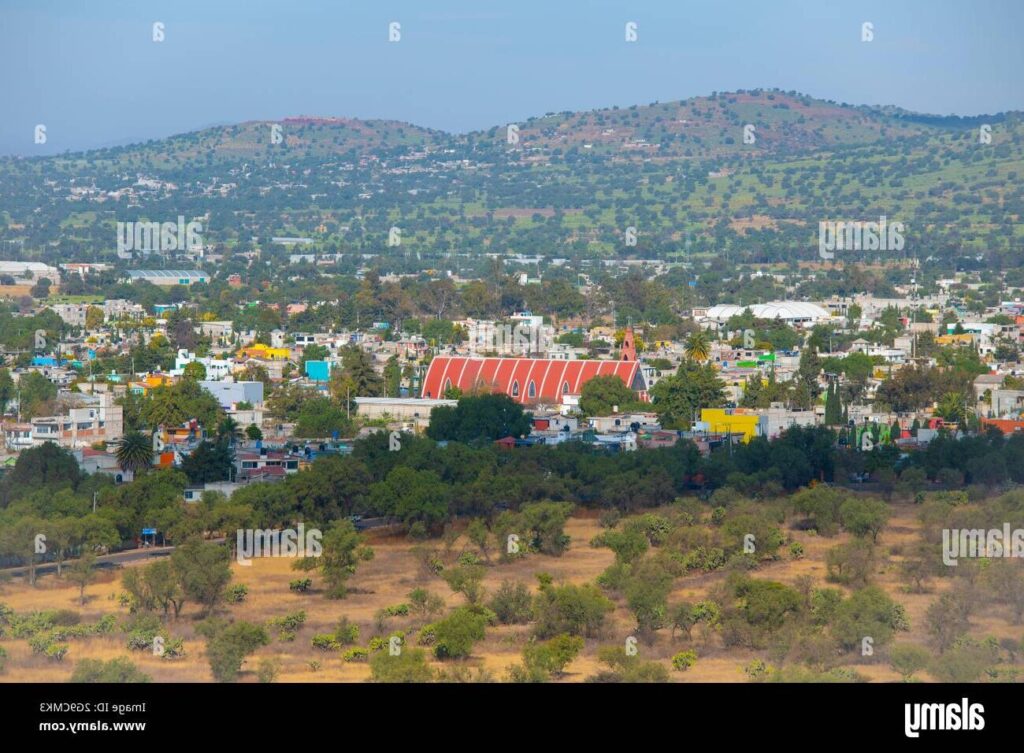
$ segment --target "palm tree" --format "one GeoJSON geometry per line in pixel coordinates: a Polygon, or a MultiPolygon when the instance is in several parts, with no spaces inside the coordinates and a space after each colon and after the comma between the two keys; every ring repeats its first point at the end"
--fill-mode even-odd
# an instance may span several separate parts
{"type": "Polygon", "coordinates": [[[948,392],[942,395],[937,405],[936,413],[941,416],[947,421],[954,422],[960,424],[964,423],[967,419],[968,409],[966,396],[962,393],[954,392],[948,392]]]}
{"type": "Polygon", "coordinates": [[[130,431],[123,436],[121,440],[117,443],[116,456],[118,463],[122,470],[136,472],[152,465],[154,451],[149,437],[139,431],[130,431]]]}
{"type": "Polygon", "coordinates": [[[216,435],[218,440],[228,439],[231,444],[241,440],[243,432],[239,424],[229,416],[223,419],[217,426],[216,435]]]}
{"type": "Polygon", "coordinates": [[[704,331],[695,331],[689,335],[684,346],[687,356],[695,361],[702,362],[709,358],[710,348],[710,344],[707,335],[704,331]]]}

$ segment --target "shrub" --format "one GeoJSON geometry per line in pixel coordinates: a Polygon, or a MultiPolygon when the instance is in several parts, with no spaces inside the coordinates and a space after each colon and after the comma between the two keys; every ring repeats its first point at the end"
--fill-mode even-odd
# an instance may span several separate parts
{"type": "Polygon", "coordinates": [[[774,672],[774,668],[760,659],[753,660],[744,667],[744,672],[751,681],[761,681],[768,678],[774,672]]]}
{"type": "Polygon", "coordinates": [[[506,580],[501,583],[488,604],[489,608],[496,614],[499,622],[503,624],[526,624],[532,617],[532,596],[524,583],[514,583],[506,580]]]}
{"type": "Polygon", "coordinates": [[[891,668],[902,676],[905,681],[910,681],[913,675],[917,672],[927,668],[933,654],[925,648],[914,644],[897,644],[890,649],[889,656],[891,668]]]}
{"type": "Polygon", "coordinates": [[[61,609],[53,612],[50,618],[51,624],[55,626],[71,626],[78,625],[81,621],[81,616],[78,612],[68,609],[61,609]]]}
{"type": "Polygon", "coordinates": [[[487,617],[468,608],[463,607],[455,610],[447,616],[433,625],[436,640],[434,646],[435,656],[440,659],[463,658],[469,656],[475,642],[484,638],[487,621],[487,617]]]}
{"type": "Polygon", "coordinates": [[[422,649],[413,648],[393,655],[388,652],[379,652],[370,659],[371,677],[372,682],[397,683],[419,683],[430,682],[434,675],[426,660],[426,652],[422,649]]]}
{"type": "Polygon", "coordinates": [[[445,603],[443,598],[422,588],[416,588],[408,594],[410,610],[416,615],[420,617],[432,617],[444,610],[445,603]]]}
{"type": "Polygon", "coordinates": [[[349,649],[342,654],[342,660],[345,662],[363,662],[367,660],[369,656],[369,652],[367,648],[355,647],[350,649],[349,649]]]}
{"type": "Polygon", "coordinates": [[[614,604],[602,594],[595,586],[588,584],[578,586],[571,584],[558,587],[548,584],[542,584],[541,591],[536,598],[534,612],[536,620],[535,634],[541,638],[549,638],[562,633],[587,637],[595,636],[603,626],[606,615],[614,610],[614,604]]]}
{"type": "Polygon", "coordinates": [[[289,582],[289,589],[294,592],[303,593],[308,592],[312,585],[312,581],[309,577],[304,579],[296,579],[289,582]]]}
{"type": "Polygon", "coordinates": [[[358,642],[360,633],[358,625],[349,621],[347,617],[343,617],[340,621],[335,631],[334,636],[340,645],[352,645],[358,642]]]}
{"type": "Polygon", "coordinates": [[[313,647],[322,651],[335,651],[340,650],[341,645],[332,634],[318,634],[313,636],[312,641],[312,645],[313,647]]]}
{"type": "Polygon", "coordinates": [[[696,663],[697,657],[696,652],[689,650],[675,654],[672,658],[672,666],[677,671],[684,671],[690,668],[696,663]]]}
{"type": "Polygon", "coordinates": [[[260,683],[271,683],[275,682],[279,674],[279,664],[276,660],[270,659],[263,659],[258,663],[257,676],[260,683]]]}
{"type": "Polygon", "coordinates": [[[244,584],[236,584],[229,588],[226,594],[226,600],[230,603],[235,603],[235,604],[244,602],[248,593],[248,587],[244,584]]]}
{"type": "Polygon", "coordinates": [[[278,618],[274,618],[268,621],[269,627],[277,629],[277,639],[283,641],[291,641],[295,639],[297,632],[305,622],[306,614],[303,610],[295,613],[289,614],[278,618]]]}
{"type": "Polygon", "coordinates": [[[140,670],[126,657],[119,657],[105,662],[97,659],[83,659],[76,663],[75,668],[69,681],[73,683],[146,683],[151,681],[151,677],[140,670]]]}

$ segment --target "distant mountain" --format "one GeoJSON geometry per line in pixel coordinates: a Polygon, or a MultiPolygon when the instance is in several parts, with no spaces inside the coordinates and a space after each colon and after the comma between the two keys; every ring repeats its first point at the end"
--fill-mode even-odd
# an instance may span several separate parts
{"type": "Polygon", "coordinates": [[[967,256],[1000,264],[1024,262],[1024,191],[1024,120],[1019,112],[963,118],[913,113],[896,107],[853,106],[773,89],[714,94],[682,101],[549,114],[516,124],[456,135],[396,121],[307,116],[220,126],[146,143],[53,157],[0,159],[0,239],[41,257],[110,258],[116,220],[208,216],[207,242],[225,247],[278,235],[302,235],[314,240],[313,250],[379,254],[407,265],[406,252],[426,255],[497,252],[589,257],[728,258],[740,263],[813,259],[821,220],[877,220],[882,214],[907,226],[906,257],[951,259],[967,256]],[[397,225],[404,231],[401,255],[387,244],[388,231],[397,225]],[[630,226],[637,243],[626,242],[630,226]]]}

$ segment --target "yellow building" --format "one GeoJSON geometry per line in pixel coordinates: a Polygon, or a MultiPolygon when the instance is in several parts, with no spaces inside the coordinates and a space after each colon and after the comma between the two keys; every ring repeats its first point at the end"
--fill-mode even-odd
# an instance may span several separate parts
{"type": "Polygon", "coordinates": [[[935,343],[941,346],[956,345],[963,347],[971,345],[974,341],[974,335],[966,333],[964,334],[951,334],[939,336],[935,338],[935,343]]]}
{"type": "Polygon", "coordinates": [[[286,348],[273,348],[261,343],[258,343],[251,346],[243,348],[239,351],[238,356],[242,358],[248,358],[264,360],[287,360],[290,356],[290,351],[286,348]]]}
{"type": "Polygon", "coordinates": [[[742,441],[747,442],[757,435],[757,431],[760,419],[757,414],[731,413],[724,409],[701,409],[701,421],[707,423],[709,433],[734,434],[742,434],[742,441]]]}

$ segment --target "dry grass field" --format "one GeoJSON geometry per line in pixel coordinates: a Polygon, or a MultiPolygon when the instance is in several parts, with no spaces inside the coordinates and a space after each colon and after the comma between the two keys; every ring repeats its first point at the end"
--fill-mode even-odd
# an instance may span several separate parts
{"type": "MultiPolygon", "coordinates": [[[[289,581],[297,577],[289,559],[256,559],[247,567],[232,563],[233,583],[245,583],[250,591],[244,603],[222,607],[225,615],[259,623],[304,609],[307,619],[293,641],[273,640],[248,658],[238,681],[256,682],[255,668],[263,657],[279,661],[278,682],[361,682],[370,676],[368,663],[344,663],[339,652],[324,652],[311,647],[312,635],[332,632],[343,616],[360,626],[360,646],[376,633],[375,614],[380,608],[407,602],[410,590],[421,586],[443,597],[450,608],[463,602],[463,596],[452,593],[440,576],[423,574],[405,537],[369,539],[377,556],[361,565],[350,583],[351,592],[345,600],[330,600],[315,591],[300,595],[289,590],[289,581]],[[313,672],[309,661],[318,660],[322,666],[313,672]]],[[[145,652],[128,652],[123,633],[71,639],[68,656],[60,663],[33,654],[26,640],[5,639],[0,643],[8,652],[7,666],[0,682],[63,682],[69,678],[76,661],[86,657],[106,659],[127,655],[156,682],[213,681],[203,650],[205,640],[196,635],[193,625],[199,609],[188,604],[177,621],[170,621],[170,635],[183,638],[187,655],[177,660],[164,660],[145,652]]],[[[489,568],[483,585],[491,593],[503,580],[520,581],[536,591],[538,571],[552,574],[556,583],[590,583],[615,560],[609,548],[591,548],[590,539],[602,530],[594,516],[572,517],[565,528],[572,544],[562,557],[535,555],[489,568]]],[[[912,630],[898,635],[897,641],[925,644],[924,615],[928,606],[949,586],[948,579],[934,579],[927,594],[908,593],[900,578],[898,551],[916,539],[919,527],[914,505],[893,505],[893,515],[878,541],[881,555],[874,581],[905,607],[912,630]]],[[[19,612],[67,608],[81,612],[83,622],[94,622],[108,612],[128,616],[116,597],[122,591],[119,572],[105,572],[87,589],[88,603],[80,607],[77,588],[51,574],[40,578],[35,589],[17,579],[0,586],[0,601],[19,612]]],[[[756,658],[768,659],[765,652],[723,647],[717,635],[705,641],[696,628],[691,641],[662,629],[651,646],[640,644],[641,658],[657,660],[669,667],[673,654],[692,647],[699,654],[697,664],[686,672],[671,672],[671,680],[681,682],[747,682],[743,667],[756,658]]],[[[759,567],[751,575],[792,585],[799,576],[811,575],[818,586],[826,585],[825,552],[848,538],[845,534],[826,539],[809,532],[787,530],[787,536],[803,545],[806,556],[794,561],[784,552],[779,560],[759,567]]],[[[488,670],[496,681],[504,679],[507,666],[518,662],[531,626],[492,626],[464,665],[488,670]]],[[[620,644],[636,630],[632,615],[620,598],[600,640],[588,640],[584,650],[568,667],[560,682],[579,682],[603,668],[596,658],[599,645],[620,644]]],[[[994,606],[971,618],[974,637],[1021,638],[1022,628],[1012,624],[1007,613],[994,606]]],[[[668,602],[701,600],[726,575],[718,572],[680,577],[668,602]]],[[[874,681],[897,681],[901,678],[883,661],[851,657],[850,667],[874,681]]],[[[388,619],[386,631],[415,631],[426,621],[409,616],[388,619]]],[[[469,545],[463,536],[452,549],[454,556],[469,545]]]]}

